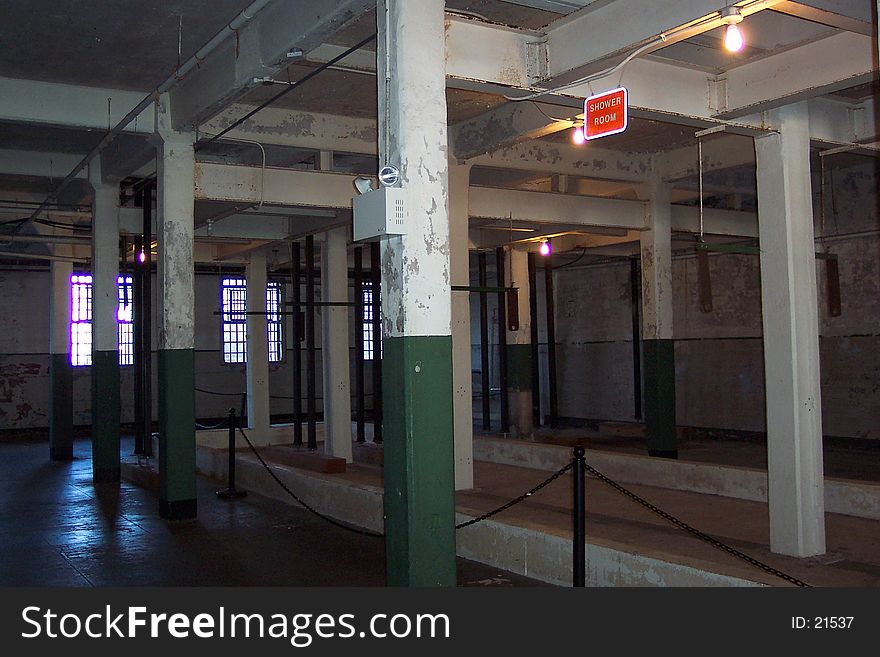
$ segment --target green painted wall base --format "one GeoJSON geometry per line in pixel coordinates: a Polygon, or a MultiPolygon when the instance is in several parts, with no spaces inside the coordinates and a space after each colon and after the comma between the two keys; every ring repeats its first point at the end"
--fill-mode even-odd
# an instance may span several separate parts
{"type": "Polygon", "coordinates": [[[92,457],[93,479],[96,483],[120,481],[120,377],[117,350],[111,351],[93,351],[91,368],[92,412],[92,457]]]}
{"type": "Polygon", "coordinates": [[[160,515],[164,518],[177,520],[196,517],[196,469],[194,391],[194,351],[190,349],[160,350],[158,354],[159,420],[159,453],[158,457],[160,481],[160,515]]]}
{"type": "Polygon", "coordinates": [[[452,350],[451,336],[407,336],[387,338],[384,344],[383,374],[384,432],[384,483],[387,583],[392,586],[431,587],[456,585],[454,493],[452,350]]]}
{"type": "Polygon", "coordinates": [[[73,374],[69,359],[69,355],[65,353],[59,353],[50,355],[50,395],[49,428],[50,460],[55,461],[68,461],[73,459],[73,393],[72,388],[73,374]]]}
{"type": "Polygon", "coordinates": [[[677,458],[675,379],[674,341],[669,339],[663,340],[643,340],[644,378],[644,408],[648,453],[652,456],[668,458],[677,458]]]}
{"type": "Polygon", "coordinates": [[[532,348],[530,344],[507,344],[507,360],[508,366],[507,377],[508,389],[512,391],[530,391],[532,387],[532,348]]]}

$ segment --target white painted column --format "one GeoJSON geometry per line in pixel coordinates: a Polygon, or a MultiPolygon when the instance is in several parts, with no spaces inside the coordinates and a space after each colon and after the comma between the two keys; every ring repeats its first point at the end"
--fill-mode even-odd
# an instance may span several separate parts
{"type": "Polygon", "coordinates": [[[158,160],[157,217],[158,255],[157,262],[158,339],[159,495],[161,516],[168,519],[185,519],[197,516],[195,465],[195,363],[194,340],[195,333],[194,246],[194,196],[195,174],[194,133],[173,130],[170,97],[165,93],[157,104],[156,119],[156,136],[158,160]]]}
{"type": "MultiPolygon", "coordinates": [[[[352,428],[350,386],[349,308],[345,306],[325,306],[321,309],[323,381],[325,452],[330,455],[352,461],[352,428]]],[[[321,279],[322,301],[327,302],[348,301],[348,261],[347,254],[348,226],[341,226],[326,232],[322,246],[321,263],[321,279]]]]}
{"type": "Polygon", "coordinates": [[[768,487],[771,551],[801,558],[825,553],[824,496],[816,272],[809,156],[809,121],[806,103],[775,110],[770,117],[780,132],[756,139],[759,224],[768,450],[768,487]]]}
{"type": "Polygon", "coordinates": [[[393,586],[455,586],[454,453],[448,171],[445,60],[445,5],[443,0],[379,0],[377,10],[379,133],[380,163],[399,166],[405,203],[404,235],[383,240],[381,255],[382,284],[384,445],[384,488],[387,583],[393,586]]]}
{"type": "MultiPolygon", "coordinates": [[[[455,472],[455,490],[473,489],[473,428],[471,336],[469,292],[452,290],[452,321],[453,415],[455,472]]],[[[469,221],[468,202],[470,165],[450,162],[449,175],[449,201],[450,265],[452,286],[466,286],[470,285],[469,264],[469,221]]]]}
{"type": "Polygon", "coordinates": [[[118,354],[118,293],[119,255],[118,186],[103,182],[99,158],[95,158],[89,166],[89,176],[94,192],[92,228],[92,409],[92,467],[94,482],[117,482],[120,477],[120,400],[118,354]]]}
{"type": "Polygon", "coordinates": [[[644,381],[644,410],[648,453],[652,456],[677,458],[674,343],[673,338],[673,306],[671,232],[671,185],[664,182],[655,168],[651,175],[648,186],[648,211],[649,229],[640,233],[642,276],[642,345],[644,381]]]}
{"type": "Polygon", "coordinates": [[[515,438],[529,438],[533,431],[533,410],[530,293],[529,270],[529,251],[527,247],[513,247],[506,250],[507,265],[505,269],[508,277],[503,285],[517,288],[517,304],[518,330],[507,332],[508,368],[508,391],[511,435],[515,438]]]}
{"type": "Polygon", "coordinates": [[[673,338],[672,269],[671,246],[671,186],[655,174],[651,178],[648,185],[648,216],[650,229],[640,232],[642,283],[642,309],[643,337],[648,340],[673,338]]]}
{"type": "Polygon", "coordinates": [[[256,251],[250,254],[246,268],[247,308],[248,314],[246,320],[247,349],[246,376],[248,425],[252,434],[252,440],[259,444],[269,444],[270,411],[267,314],[267,263],[265,253],[256,251]]]}

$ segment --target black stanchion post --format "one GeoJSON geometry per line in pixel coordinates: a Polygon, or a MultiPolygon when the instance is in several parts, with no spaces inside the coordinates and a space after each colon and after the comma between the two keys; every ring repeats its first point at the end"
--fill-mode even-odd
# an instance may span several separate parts
{"type": "Polygon", "coordinates": [[[573,547],[572,551],[573,567],[573,587],[585,587],[585,452],[584,447],[575,447],[574,454],[573,519],[573,547]]]}
{"type": "Polygon", "coordinates": [[[235,483],[235,436],[238,425],[234,407],[229,409],[229,422],[228,433],[229,437],[228,448],[228,483],[227,488],[216,492],[217,496],[225,499],[246,497],[246,491],[237,491],[235,483]]]}

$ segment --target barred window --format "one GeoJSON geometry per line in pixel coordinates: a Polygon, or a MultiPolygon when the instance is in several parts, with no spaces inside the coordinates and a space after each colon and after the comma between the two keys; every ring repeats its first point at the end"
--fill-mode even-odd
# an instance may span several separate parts
{"type": "MultiPolygon", "coordinates": [[[[223,359],[225,363],[247,363],[247,287],[245,278],[235,277],[222,278],[221,287],[223,359]]],[[[283,309],[282,286],[277,282],[268,282],[266,292],[268,355],[269,362],[280,362],[283,357],[283,337],[282,333],[283,319],[283,309]]]]}
{"type": "MultiPolygon", "coordinates": [[[[363,328],[364,360],[372,360],[374,357],[374,350],[373,333],[375,322],[377,322],[379,313],[375,312],[373,298],[372,281],[363,281],[363,328]]],[[[381,342],[379,357],[381,358],[381,342]]]]}
{"type": "MultiPolygon", "coordinates": [[[[87,366],[92,364],[92,274],[74,273],[70,279],[71,299],[70,334],[70,362],[72,366],[87,366]]],[[[117,316],[119,365],[133,365],[134,353],[132,315],[133,302],[132,297],[132,276],[117,276],[118,296],[117,316]]]]}

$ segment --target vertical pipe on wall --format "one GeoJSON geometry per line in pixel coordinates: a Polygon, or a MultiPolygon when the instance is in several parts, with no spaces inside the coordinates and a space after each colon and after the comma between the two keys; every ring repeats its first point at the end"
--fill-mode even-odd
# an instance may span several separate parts
{"type": "Polygon", "coordinates": [[[373,349],[372,370],[373,416],[373,439],[375,443],[383,443],[382,360],[381,289],[380,244],[376,241],[371,248],[372,308],[373,349]]]}
{"type": "MultiPolygon", "coordinates": [[[[500,417],[501,433],[508,433],[510,429],[509,420],[507,343],[507,328],[506,291],[498,292],[498,308],[499,358],[500,417]]],[[[503,247],[497,247],[496,252],[496,267],[497,287],[506,288],[505,263],[505,253],[503,247]]]]}
{"type": "Polygon", "coordinates": [[[537,294],[536,254],[529,252],[528,258],[529,300],[530,321],[531,363],[533,422],[535,427],[541,426],[542,422],[540,404],[540,371],[538,325],[537,294]]]}
{"type": "Polygon", "coordinates": [[[317,449],[317,440],[316,431],[317,427],[316,410],[316,362],[315,329],[315,307],[314,303],[315,289],[314,246],[314,237],[310,235],[305,238],[306,301],[306,319],[305,323],[306,341],[307,379],[307,414],[308,426],[307,447],[311,450],[317,449]]]}
{"type": "MultiPolygon", "coordinates": [[[[490,382],[488,312],[488,301],[486,292],[480,290],[479,294],[480,304],[480,351],[481,373],[481,387],[482,431],[491,431],[490,382]]],[[[484,289],[487,285],[487,272],[486,253],[481,250],[478,254],[478,286],[484,289]]]]}
{"type": "Polygon", "coordinates": [[[143,450],[145,438],[144,419],[144,396],[143,377],[144,369],[143,326],[142,322],[143,306],[143,294],[142,290],[144,271],[139,255],[143,247],[143,239],[141,235],[134,235],[134,253],[132,299],[133,357],[134,379],[133,387],[134,405],[134,454],[139,455],[143,454],[143,450]]]}
{"type": "Polygon", "coordinates": [[[149,457],[153,456],[152,441],[153,412],[152,405],[152,247],[152,197],[158,183],[144,186],[143,195],[142,241],[144,252],[144,260],[141,264],[142,274],[141,302],[142,310],[142,332],[143,340],[141,345],[143,365],[143,382],[142,415],[144,440],[142,454],[149,457]]]}
{"type": "Polygon", "coordinates": [[[303,446],[302,419],[302,370],[301,347],[302,338],[301,281],[300,243],[291,241],[290,246],[291,268],[291,291],[293,312],[291,329],[292,351],[292,386],[294,446],[303,446]]]}
{"type": "Polygon", "coordinates": [[[355,370],[356,424],[356,442],[361,443],[365,442],[365,406],[364,383],[364,312],[363,291],[362,246],[354,247],[353,261],[354,269],[355,330],[356,353],[355,370]]]}
{"type": "Polygon", "coordinates": [[[556,426],[558,417],[557,386],[556,350],[555,329],[555,309],[552,255],[547,255],[544,262],[545,276],[546,317],[548,352],[548,382],[549,404],[548,422],[551,427],[556,426]]]}
{"type": "Polygon", "coordinates": [[[641,319],[640,315],[641,301],[641,289],[640,285],[641,277],[639,258],[630,258],[630,277],[631,299],[632,329],[633,373],[633,384],[634,418],[638,420],[642,419],[641,343],[641,319]]]}

